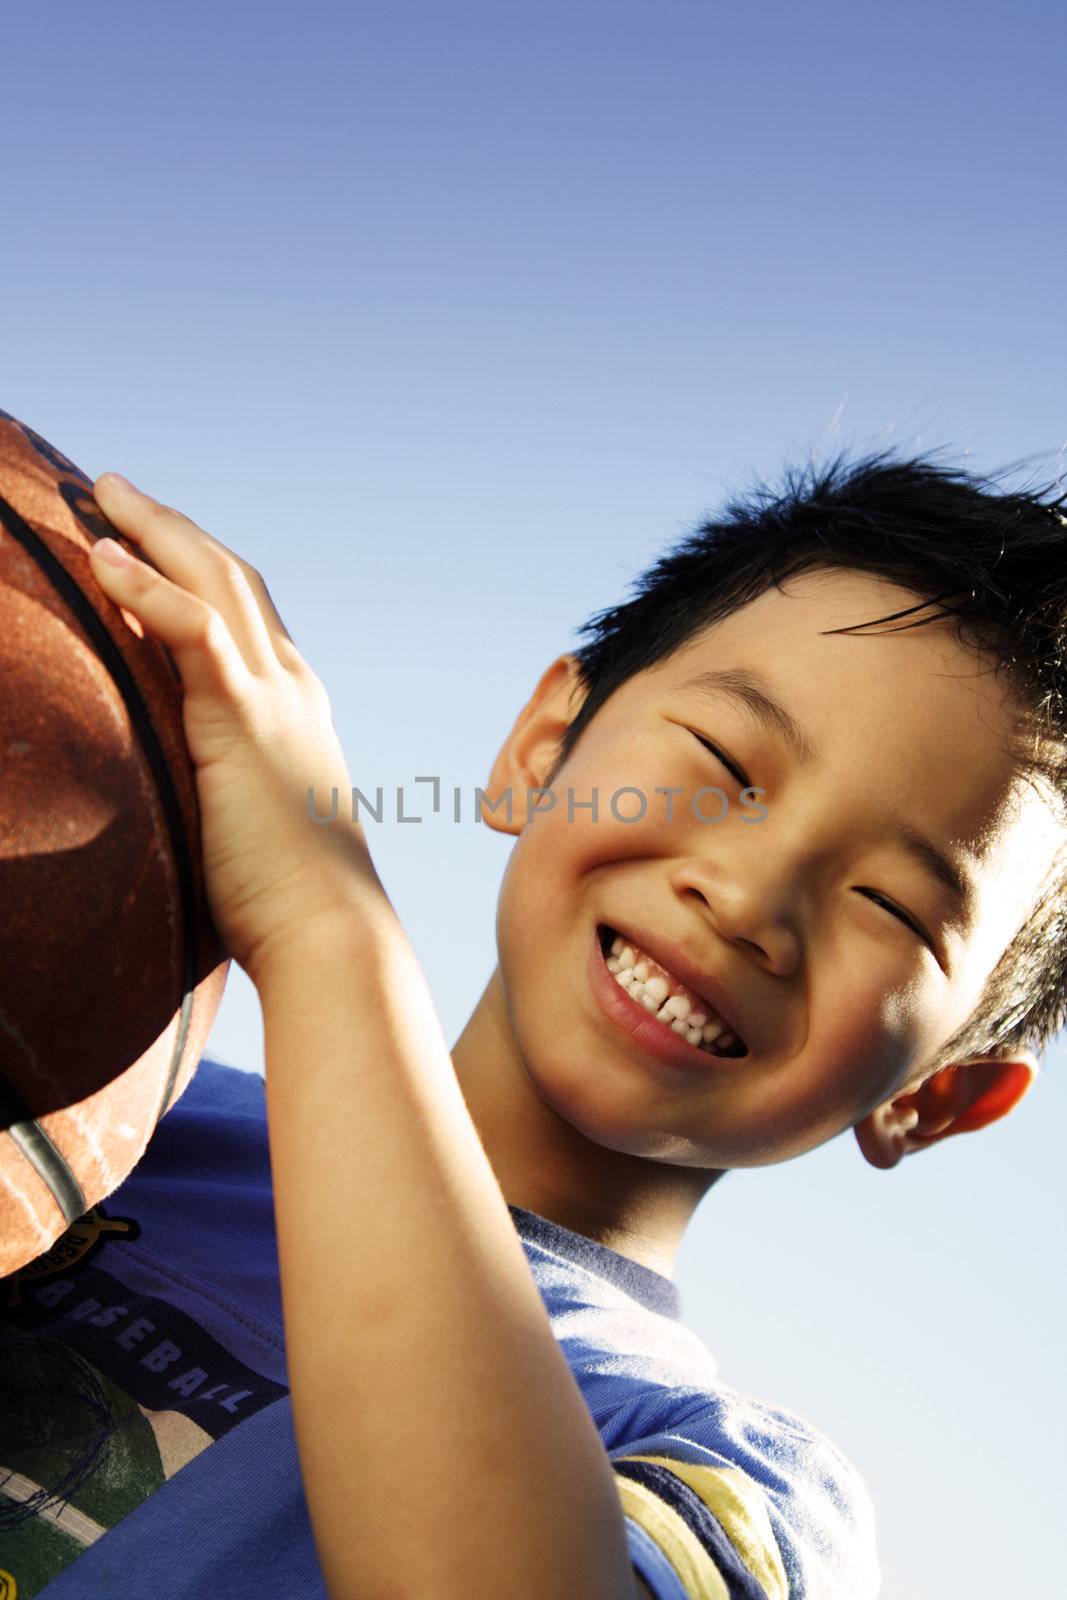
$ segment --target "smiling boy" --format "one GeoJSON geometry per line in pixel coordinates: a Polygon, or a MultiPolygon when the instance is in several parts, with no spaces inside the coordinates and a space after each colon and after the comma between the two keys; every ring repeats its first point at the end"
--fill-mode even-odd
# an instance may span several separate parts
{"type": "MultiPolygon", "coordinates": [[[[827,469],[731,508],[662,558],[627,601],[587,623],[588,644],[549,665],[494,761],[482,819],[514,840],[496,912],[499,962],[452,1052],[357,826],[310,825],[304,795],[351,787],[321,686],[299,656],[255,571],[173,512],[108,475],[95,488],[105,513],[153,562],[111,566],[97,545],[93,565],[107,591],[171,648],[183,677],[188,742],[197,767],[209,895],[220,935],[258,987],[265,1025],[266,1091],[292,1413],[321,1576],[294,1506],[300,1487],[273,1407],[183,1469],[158,1519],[128,1517],[70,1569],[100,1584],[123,1563],[164,1600],[170,1553],[196,1510],[211,1536],[183,1549],[183,1589],[252,1595],[270,1575],[289,1592],[382,1600],[776,1597],[863,1600],[879,1588],[869,1504],[853,1468],[807,1422],[731,1390],[681,1318],[670,1274],[683,1233],[704,1194],[730,1169],[788,1160],[852,1127],[864,1157],[879,1167],[1008,1113],[1030,1086],[1040,1051],[1062,1024],[1064,523],[1046,494],[1007,494],[948,469],[883,456],[827,469]],[[199,1464],[226,1448],[229,1483],[247,1483],[261,1513],[238,1500],[222,1521],[199,1464]]],[[[224,1129],[227,1095],[250,1117],[248,1093],[208,1062],[114,1201],[123,1214],[174,1189],[197,1136],[224,1129]]],[[[205,1206],[213,1299],[225,1297],[241,1194],[205,1206]]]]}
{"type": "MultiPolygon", "coordinates": [[[[858,635],[837,631],[915,605],[914,596],[872,574],[838,569],[799,572],[616,688],[554,768],[552,782],[576,795],[521,826],[504,881],[498,914],[499,966],[452,1056],[506,1194],[667,1274],[697,1203],[726,1170],[787,1160],[852,1127],[866,1158],[881,1168],[957,1129],[982,1125],[1015,1104],[1038,1064],[1024,1049],[1007,1062],[958,1064],[930,1080],[930,1065],[974,1011],[1007,940],[1026,920],[1064,833],[1058,811],[1038,788],[1020,786],[1011,752],[1011,693],[954,641],[945,625],[858,635]],[[651,955],[695,1010],[726,1017],[745,1053],[711,1060],[638,1003],[624,967],[610,975],[602,947],[620,937],[636,959],[651,955]],[[735,803],[723,819],[714,804],[675,802],[670,824],[658,795],[669,780],[689,797],[715,784],[735,803]],[[736,803],[756,784],[769,814],[754,821],[736,803]],[[605,797],[627,785],[649,801],[621,800],[613,816],[605,797]],[[594,787],[601,792],[598,818],[588,809],[594,787]]],[[[547,671],[494,766],[490,791],[544,784],[581,697],[576,659],[562,656],[547,671]]]]}

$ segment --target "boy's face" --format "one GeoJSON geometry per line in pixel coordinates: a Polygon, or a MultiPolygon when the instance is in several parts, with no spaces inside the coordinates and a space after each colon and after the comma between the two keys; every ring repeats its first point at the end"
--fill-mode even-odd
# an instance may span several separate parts
{"type": "MultiPolygon", "coordinates": [[[[669,659],[627,681],[597,713],[554,780],[555,807],[520,826],[523,790],[544,781],[563,729],[577,711],[566,657],[549,670],[496,760],[489,793],[511,786],[519,811],[498,910],[500,980],[516,1055],[541,1100],[601,1147],[682,1166],[722,1168],[773,1163],[815,1147],[922,1080],[924,1065],[971,1014],[996,963],[1028,915],[1064,832],[1040,796],[1015,778],[1007,750],[1010,702],[988,666],[954,641],[947,625],[826,637],[821,630],[864,623],[914,604],[917,597],[879,578],[837,569],[803,573],[709,629],[669,659]],[[673,1067],[643,1046],[605,997],[597,931],[605,926],[655,950],[666,945],[717,986],[748,1053],[739,1059],[701,1054],[673,1067]],[[759,674],[814,751],[809,761],[723,690],[685,690],[686,680],[725,668],[759,674]],[[879,832],[891,813],[930,840],[973,885],[973,903],[960,906],[912,854],[879,832]],[[690,797],[710,785],[725,791],[729,810],[721,823],[699,821],[690,797]],[[746,823],[759,807],[697,735],[722,750],[761,794],[766,820],[746,823]],[[611,796],[637,789],[646,802],[643,820],[624,822],[612,814],[611,796]],[[599,809],[595,822],[587,805],[596,789],[599,809]],[[677,789],[667,821],[666,787],[677,789]]],[[[616,801],[621,817],[640,813],[639,797],[629,792],[616,801]]],[[[710,818],[722,807],[713,793],[698,803],[710,818]]]]}

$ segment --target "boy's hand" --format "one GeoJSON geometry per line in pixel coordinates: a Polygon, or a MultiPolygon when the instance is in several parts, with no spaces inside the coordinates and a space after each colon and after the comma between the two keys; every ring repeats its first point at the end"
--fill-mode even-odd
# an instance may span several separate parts
{"type": "Polygon", "coordinates": [[[109,539],[92,547],[92,570],[106,593],[170,651],[182,679],[184,733],[196,770],[207,899],[220,940],[254,981],[268,953],[322,919],[342,915],[359,883],[377,882],[360,825],[343,817],[351,781],[324,686],[298,653],[258,572],[175,510],[158,503],[110,472],[97,479],[93,493],[104,514],[147,558],[139,561],[109,539]],[[334,786],[339,790],[337,821],[317,823],[309,816],[308,789],[313,789],[316,814],[330,816],[334,786]],[[107,556],[118,549],[125,564],[111,565],[107,556]]]}

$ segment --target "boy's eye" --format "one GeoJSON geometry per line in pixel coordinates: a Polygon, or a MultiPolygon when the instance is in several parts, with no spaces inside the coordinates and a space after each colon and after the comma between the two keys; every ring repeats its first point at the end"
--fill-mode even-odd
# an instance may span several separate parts
{"type": "Polygon", "coordinates": [[[716,757],[719,761],[743,787],[752,787],[745,773],[711,741],[695,730],[689,730],[698,741],[716,757]]]}
{"type": "Polygon", "coordinates": [[[932,949],[934,948],[930,938],[922,927],[911,915],[895,905],[876,891],[861,888],[856,891],[866,895],[876,902],[882,905],[890,914],[907,925],[932,949]]]}
{"type": "MultiPolygon", "coordinates": [[[[867,895],[874,901],[884,907],[891,916],[907,925],[933,951],[934,946],[930,937],[914,917],[876,891],[860,888],[857,892],[867,895]]],[[[710,751],[732,776],[745,787],[751,787],[746,774],[720,749],[709,739],[695,730],[689,729],[691,733],[704,747],[710,751]]]]}

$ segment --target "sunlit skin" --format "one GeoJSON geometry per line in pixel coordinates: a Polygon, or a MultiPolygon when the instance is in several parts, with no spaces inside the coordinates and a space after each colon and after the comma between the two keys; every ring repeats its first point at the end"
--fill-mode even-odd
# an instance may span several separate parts
{"type": "Polygon", "coordinates": [[[560,656],[545,672],[495,760],[486,792],[494,800],[511,787],[515,813],[483,811],[487,825],[515,836],[497,910],[498,965],[452,1053],[470,1113],[508,1201],[554,1219],[668,1275],[693,1210],[725,1170],[786,1161],[853,1127],[863,1155],[882,1168],[957,1131],[996,1120],[1023,1097],[1039,1065],[1032,1052],[968,1058],[931,1078],[927,1063],[973,1012],[987,978],[1031,910],[1066,832],[1039,790],[1019,779],[1007,750],[1012,702],[986,661],[955,641],[947,623],[826,637],[821,630],[862,624],[912,605],[920,597],[874,576],[825,568],[789,579],[625,684],[601,708],[554,779],[555,809],[527,818],[524,794],[543,783],[582,695],[572,657],[560,656]],[[589,948],[599,923],[660,933],[723,986],[749,1054],[688,1073],[666,1071],[604,1014],[588,979],[589,948]],[[702,670],[757,667],[819,753],[808,766],[732,699],[700,700],[676,687],[702,670]],[[961,926],[934,881],[897,845],[875,840],[875,817],[887,806],[904,815],[973,875],[977,892],[970,924],[961,926]],[[648,796],[646,819],[625,824],[611,815],[609,796],[626,785],[648,796]],[[700,823],[688,796],[713,784],[730,800],[725,822],[700,823]],[[763,795],[764,822],[734,777],[695,734],[717,745],[763,795]],[[577,806],[568,821],[565,795],[587,801],[598,790],[599,820],[577,806]],[[657,786],[681,786],[670,824],[657,786]],[[878,894],[926,930],[930,943],[873,896],[878,894]]]}

